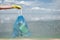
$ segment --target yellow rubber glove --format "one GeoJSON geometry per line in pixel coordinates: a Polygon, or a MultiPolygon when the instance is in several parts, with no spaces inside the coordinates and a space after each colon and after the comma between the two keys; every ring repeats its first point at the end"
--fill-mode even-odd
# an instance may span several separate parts
{"type": "Polygon", "coordinates": [[[21,9],[22,7],[18,5],[12,5],[12,8],[21,9]]]}

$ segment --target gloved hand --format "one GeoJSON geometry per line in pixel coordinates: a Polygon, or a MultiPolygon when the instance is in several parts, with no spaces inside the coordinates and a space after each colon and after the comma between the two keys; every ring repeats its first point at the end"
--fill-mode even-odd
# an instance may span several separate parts
{"type": "Polygon", "coordinates": [[[22,7],[18,5],[12,5],[12,8],[21,9],[22,7]]]}

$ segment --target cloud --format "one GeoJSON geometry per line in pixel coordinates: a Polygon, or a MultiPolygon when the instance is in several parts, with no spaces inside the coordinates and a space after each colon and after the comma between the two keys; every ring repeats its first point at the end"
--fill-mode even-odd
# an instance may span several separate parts
{"type": "MultiPolygon", "coordinates": [[[[58,13],[56,11],[60,11],[59,7],[60,8],[60,4],[59,3],[60,3],[60,0],[56,0],[56,1],[54,0],[55,2],[52,3],[43,3],[43,2],[39,2],[37,1],[36,3],[35,1],[15,1],[16,4],[21,4],[24,5],[24,9],[23,9],[23,15],[32,15],[32,16],[36,16],[34,18],[32,18],[32,20],[40,20],[40,18],[42,19],[46,19],[48,16],[47,17],[40,17],[40,18],[37,18],[37,17],[39,17],[41,14],[42,16],[45,15],[46,16],[46,15],[55,15],[55,13],[58,15],[58,13]],[[33,9],[34,11],[32,11],[33,9]],[[52,11],[54,11],[53,13],[52,11]],[[27,5],[25,6],[25,5],[27,5]],[[30,9],[32,9],[30,10],[30,9]],[[38,11],[38,10],[40,10],[38,11]],[[28,6],[28,7],[27,7],[28,6]],[[58,9],[57,8],[58,8],[58,9]],[[29,10],[28,9],[29,9],[29,10]],[[39,15],[39,16],[38,15],[39,15]],[[36,17],[36,18],[35,18],[36,17]]],[[[2,13],[17,13],[17,10],[16,11],[12,10],[11,11],[9,10],[9,11],[6,11],[2,13]]],[[[28,17],[27,19],[29,19],[30,20],[29,16],[25,16],[28,17]]],[[[7,20],[9,20],[9,18],[7,20]]],[[[0,12],[1,13],[1,12],[0,12]]],[[[60,13],[60,12],[59,12],[60,13]]],[[[17,15],[16,15],[17,16],[17,15]]],[[[13,17],[14,18],[14,17],[13,17]]],[[[52,18],[52,17],[51,17],[52,18]]]]}
{"type": "Polygon", "coordinates": [[[56,9],[60,9],[60,0],[54,0],[54,6],[56,9]]]}
{"type": "Polygon", "coordinates": [[[32,10],[40,10],[40,7],[33,7],[32,10]]]}
{"type": "Polygon", "coordinates": [[[52,10],[47,8],[35,7],[30,8],[33,10],[37,10],[46,11],[50,11],[52,10]]]}
{"type": "Polygon", "coordinates": [[[19,1],[21,2],[16,1],[16,4],[21,4],[29,6],[33,3],[29,1],[19,1]]]}
{"type": "Polygon", "coordinates": [[[28,2],[22,1],[21,0],[20,4],[29,5],[30,5],[28,2]]]}
{"type": "Polygon", "coordinates": [[[37,17],[31,17],[30,21],[36,21],[45,20],[43,21],[48,20],[60,20],[60,16],[50,16],[52,15],[48,16],[46,15],[47,16],[37,17]]]}
{"type": "Polygon", "coordinates": [[[31,21],[39,21],[41,19],[38,17],[33,17],[32,16],[31,21]]]}
{"type": "Polygon", "coordinates": [[[14,0],[4,0],[4,2],[14,2],[14,0]]]}
{"type": "Polygon", "coordinates": [[[33,10],[38,10],[49,11],[60,11],[60,9],[53,9],[45,8],[35,7],[30,8],[33,10]]]}

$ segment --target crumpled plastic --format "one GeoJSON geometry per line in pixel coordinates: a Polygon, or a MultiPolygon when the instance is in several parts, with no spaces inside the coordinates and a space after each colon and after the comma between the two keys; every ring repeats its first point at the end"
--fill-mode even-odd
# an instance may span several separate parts
{"type": "Polygon", "coordinates": [[[25,20],[23,16],[18,16],[13,28],[13,37],[26,36],[24,37],[29,36],[30,36],[30,32],[26,21],[25,20]]]}

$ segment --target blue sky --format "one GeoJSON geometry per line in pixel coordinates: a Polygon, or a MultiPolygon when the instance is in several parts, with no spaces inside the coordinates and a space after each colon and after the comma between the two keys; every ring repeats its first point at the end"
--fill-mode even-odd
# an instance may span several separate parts
{"type": "Polygon", "coordinates": [[[53,1],[51,0],[37,0],[39,1],[47,3],[45,2],[49,3],[53,1]]]}
{"type": "MultiPolygon", "coordinates": [[[[47,20],[45,19],[50,20],[56,20],[56,19],[60,20],[60,3],[59,5],[60,1],[60,0],[18,0],[20,1],[14,0],[9,0],[11,1],[6,0],[5,3],[9,3],[9,4],[13,2],[14,3],[22,6],[23,8],[22,7],[23,11],[23,15],[25,16],[26,20],[36,20],[34,21],[43,20],[47,20]],[[27,17],[27,15],[28,15],[28,16],[27,17]]],[[[14,14],[15,12],[16,13],[16,17],[15,15],[16,18],[18,12],[17,11],[19,10],[15,9],[10,9],[12,10],[1,10],[0,13],[4,13],[3,14],[6,13],[13,13],[12,15],[14,16],[14,14]]],[[[7,14],[5,14],[4,18],[6,15],[7,14]]],[[[0,0],[0,1],[1,1],[2,0],[0,0]]],[[[21,11],[21,10],[20,9],[20,11],[21,11]]]]}

